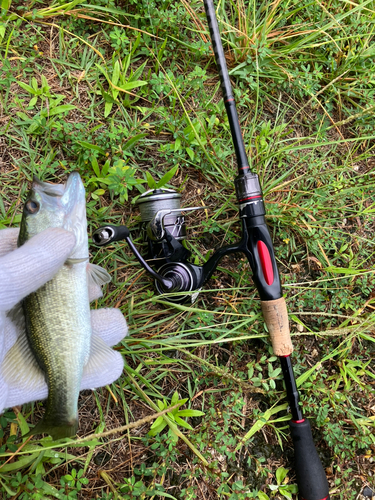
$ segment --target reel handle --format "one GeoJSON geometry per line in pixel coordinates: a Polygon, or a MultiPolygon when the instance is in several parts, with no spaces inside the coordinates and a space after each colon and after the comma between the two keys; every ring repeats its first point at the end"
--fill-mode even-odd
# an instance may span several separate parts
{"type": "Polygon", "coordinates": [[[164,277],[154,271],[140,254],[134,244],[131,238],[129,229],[125,226],[106,225],[99,228],[91,235],[95,245],[100,246],[105,246],[113,242],[125,239],[134,254],[140,263],[149,274],[153,276],[156,281],[160,283],[165,290],[169,292],[179,290],[181,284],[177,275],[170,278],[164,277]]]}
{"type": "MultiPolygon", "coordinates": [[[[189,299],[193,302],[199,293],[193,294],[202,286],[202,267],[193,265],[186,261],[177,261],[167,262],[158,269],[158,272],[154,271],[138,251],[131,238],[129,229],[125,226],[106,225],[98,228],[92,235],[93,242],[97,246],[105,246],[119,240],[125,240],[143,268],[155,279],[155,283],[159,294],[183,292],[193,292],[189,294],[168,297],[168,301],[181,303],[189,299]]],[[[168,242],[173,242],[178,244],[167,230],[163,228],[163,235],[162,239],[168,242]]],[[[156,225],[149,226],[156,228],[158,232],[161,228],[156,225]]],[[[152,229],[152,235],[156,239],[155,234],[152,229]]]]}

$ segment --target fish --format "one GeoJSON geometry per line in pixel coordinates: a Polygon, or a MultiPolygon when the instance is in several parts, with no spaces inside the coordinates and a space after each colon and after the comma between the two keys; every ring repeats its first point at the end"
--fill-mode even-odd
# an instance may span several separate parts
{"type": "Polygon", "coordinates": [[[103,284],[109,282],[111,278],[105,270],[98,266],[89,263],[89,258],[85,190],[80,176],[76,171],[69,175],[66,184],[54,184],[43,182],[34,177],[31,189],[25,202],[18,241],[19,247],[35,235],[50,227],[58,227],[73,232],[76,238],[76,243],[66,262],[53,278],[35,292],[26,297],[22,303],[25,320],[26,336],[20,337],[10,351],[4,370],[13,376],[25,377],[25,366],[20,370],[21,363],[35,365],[28,369],[28,383],[36,382],[41,371],[48,385],[48,396],[43,417],[27,435],[48,433],[54,439],[74,436],[78,429],[78,400],[81,382],[84,370],[98,370],[98,357],[103,356],[109,347],[99,338],[93,337],[90,318],[89,287],[90,283],[103,284]],[[96,361],[96,365],[90,362],[90,357],[96,361]]]}

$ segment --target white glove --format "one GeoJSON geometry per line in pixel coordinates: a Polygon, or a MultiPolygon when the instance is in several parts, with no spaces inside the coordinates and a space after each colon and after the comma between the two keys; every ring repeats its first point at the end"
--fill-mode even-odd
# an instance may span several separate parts
{"type": "MultiPolygon", "coordinates": [[[[25,297],[35,291],[52,278],[62,266],[71,252],[75,244],[75,237],[71,232],[58,228],[50,228],[32,238],[17,249],[18,229],[5,229],[0,231],[0,413],[7,408],[46,398],[49,393],[43,372],[38,368],[40,373],[38,377],[24,383],[12,382],[7,375],[5,383],[3,370],[7,353],[20,335],[24,335],[24,317],[19,318],[14,322],[7,313],[25,297]]],[[[119,309],[100,309],[91,311],[91,319],[93,335],[101,338],[107,346],[114,346],[127,335],[128,331],[126,321],[119,309]]],[[[111,349],[106,349],[105,356],[98,356],[99,366],[89,362],[90,370],[84,371],[80,390],[100,387],[111,383],[121,375],[123,367],[123,360],[121,354],[111,349]]],[[[92,285],[89,290],[90,300],[94,300],[102,296],[100,286],[92,285]]],[[[37,363],[30,350],[27,356],[28,359],[20,360],[20,363],[37,363]]]]}

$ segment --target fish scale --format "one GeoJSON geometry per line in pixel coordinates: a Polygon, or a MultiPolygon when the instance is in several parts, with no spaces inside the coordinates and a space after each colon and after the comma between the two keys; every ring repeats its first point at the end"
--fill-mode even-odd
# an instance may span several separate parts
{"type": "MultiPolygon", "coordinates": [[[[48,397],[43,419],[30,431],[29,435],[47,433],[55,439],[76,435],[78,427],[78,398],[83,372],[89,364],[90,355],[97,361],[105,358],[105,350],[109,349],[100,339],[92,337],[88,288],[90,280],[100,285],[111,281],[108,273],[102,268],[88,263],[88,245],[85,192],[83,184],[78,173],[71,173],[65,186],[46,183],[34,178],[32,188],[25,203],[18,242],[20,246],[32,237],[50,227],[60,227],[75,234],[76,244],[66,262],[53,278],[35,292],[26,297],[22,304],[26,322],[26,333],[27,341],[21,336],[10,351],[4,364],[3,370],[14,378],[15,368],[21,359],[30,360],[27,350],[31,350],[33,361],[43,373],[48,387],[48,397]]],[[[96,370],[91,365],[90,370],[96,370]]]]}
{"type": "MultiPolygon", "coordinates": [[[[32,432],[46,432],[57,425],[63,429],[62,433],[68,432],[74,436],[78,427],[78,419],[77,402],[83,368],[89,356],[91,331],[88,292],[86,277],[86,264],[82,263],[71,266],[64,266],[52,280],[48,282],[36,292],[30,295],[24,300],[23,307],[25,313],[28,341],[36,359],[40,367],[46,375],[49,391],[49,395],[43,420],[39,425],[39,431],[37,427],[32,432]]],[[[55,437],[60,437],[55,432],[55,437]]]]}

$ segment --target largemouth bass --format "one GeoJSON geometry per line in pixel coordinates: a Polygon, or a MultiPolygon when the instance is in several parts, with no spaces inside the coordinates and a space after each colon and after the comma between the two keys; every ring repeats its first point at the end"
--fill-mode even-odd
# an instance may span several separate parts
{"type": "MultiPolygon", "coordinates": [[[[48,386],[48,397],[43,418],[29,434],[49,433],[54,439],[75,435],[78,428],[78,410],[77,405],[83,371],[95,349],[92,339],[88,287],[90,278],[99,284],[110,281],[109,275],[101,268],[89,264],[85,190],[78,173],[71,173],[65,185],[44,183],[35,178],[24,207],[18,243],[19,246],[37,234],[50,227],[59,227],[74,232],[76,239],[76,244],[66,263],[53,278],[35,292],[25,298],[22,305],[26,321],[26,333],[28,345],[22,345],[21,338],[16,349],[25,349],[29,346],[40,368],[43,372],[48,386]]],[[[106,346],[95,346],[99,349],[106,346]]]]}

